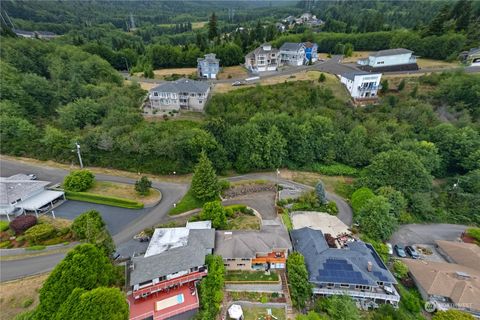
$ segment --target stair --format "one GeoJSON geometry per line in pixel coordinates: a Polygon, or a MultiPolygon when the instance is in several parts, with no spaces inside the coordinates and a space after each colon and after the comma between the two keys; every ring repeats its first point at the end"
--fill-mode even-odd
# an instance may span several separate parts
{"type": "Polygon", "coordinates": [[[293,308],[292,302],[288,286],[288,284],[285,270],[282,270],[279,272],[282,284],[282,290],[284,294],[286,301],[286,302],[287,308],[286,306],[287,319],[294,319],[296,314],[293,308]]]}

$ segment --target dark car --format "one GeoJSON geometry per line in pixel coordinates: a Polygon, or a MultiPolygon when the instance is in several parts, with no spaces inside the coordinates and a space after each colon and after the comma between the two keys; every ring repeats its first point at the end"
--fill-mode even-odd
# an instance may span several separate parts
{"type": "Polygon", "coordinates": [[[410,246],[406,246],[405,249],[406,252],[414,259],[418,259],[419,257],[419,255],[417,251],[416,251],[414,247],[410,246]]]}
{"type": "Polygon", "coordinates": [[[403,246],[402,245],[396,244],[394,247],[394,249],[397,255],[402,258],[406,258],[406,254],[403,246]]]}

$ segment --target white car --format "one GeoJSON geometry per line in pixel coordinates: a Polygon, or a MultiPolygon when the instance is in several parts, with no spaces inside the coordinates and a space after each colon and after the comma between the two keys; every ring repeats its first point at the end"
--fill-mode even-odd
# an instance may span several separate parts
{"type": "Polygon", "coordinates": [[[386,245],[388,249],[388,253],[389,255],[393,255],[393,248],[391,243],[386,243],[386,245]]]}

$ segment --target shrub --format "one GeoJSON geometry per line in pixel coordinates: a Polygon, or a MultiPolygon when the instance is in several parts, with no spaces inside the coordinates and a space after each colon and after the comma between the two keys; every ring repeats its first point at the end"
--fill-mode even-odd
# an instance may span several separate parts
{"type": "Polygon", "coordinates": [[[2,232],[8,230],[9,226],[9,222],[5,221],[0,221],[0,231],[2,232]]]}
{"type": "Polygon", "coordinates": [[[466,234],[471,237],[475,239],[476,241],[480,242],[480,228],[470,228],[466,230],[466,234]]]}
{"type": "Polygon", "coordinates": [[[421,309],[421,300],[419,296],[416,292],[411,292],[404,288],[403,286],[399,285],[398,288],[399,293],[401,297],[400,305],[401,304],[406,309],[411,312],[416,313],[420,311],[421,309]]]}
{"type": "Polygon", "coordinates": [[[8,241],[4,241],[0,242],[0,249],[9,248],[13,245],[12,244],[11,241],[7,240],[8,241]]]}
{"type": "Polygon", "coordinates": [[[405,263],[400,260],[395,260],[393,264],[394,275],[401,279],[405,278],[407,275],[409,270],[407,265],[405,263]]]}
{"type": "Polygon", "coordinates": [[[326,78],[327,77],[323,74],[325,73],[321,73],[319,77],[318,82],[325,82],[326,78]]]}
{"type": "Polygon", "coordinates": [[[362,187],[354,192],[352,195],[351,200],[352,207],[354,211],[354,213],[358,214],[366,203],[370,200],[370,199],[375,197],[375,195],[372,190],[366,187],[362,187]]]}
{"type": "Polygon", "coordinates": [[[140,180],[136,181],[135,186],[135,191],[141,195],[145,196],[149,194],[152,183],[146,176],[142,176],[140,180]]]}
{"type": "Polygon", "coordinates": [[[128,199],[119,198],[90,193],[84,192],[79,192],[67,191],[65,194],[66,198],[70,200],[74,200],[94,203],[131,209],[140,209],[144,207],[144,204],[140,202],[128,199]]]}
{"type": "Polygon", "coordinates": [[[63,185],[65,190],[78,192],[85,191],[89,189],[93,186],[95,177],[89,170],[75,170],[65,177],[63,185]]]}
{"type": "Polygon", "coordinates": [[[230,188],[231,187],[231,183],[227,180],[221,179],[223,180],[219,180],[219,185],[221,193],[222,192],[230,188]]]}
{"type": "Polygon", "coordinates": [[[22,215],[15,218],[15,219],[10,222],[10,228],[16,233],[14,234],[19,234],[24,232],[30,228],[37,224],[37,219],[35,216],[31,215],[22,215]]]}
{"type": "Polygon", "coordinates": [[[24,308],[26,308],[32,305],[34,301],[32,298],[28,298],[24,300],[21,305],[24,308]]]}
{"type": "Polygon", "coordinates": [[[52,225],[48,224],[39,224],[32,227],[25,232],[25,235],[28,241],[32,243],[36,244],[43,240],[47,239],[53,235],[55,231],[55,229],[52,225]]]}
{"type": "Polygon", "coordinates": [[[336,203],[332,201],[326,204],[325,207],[326,212],[330,214],[331,215],[335,215],[335,217],[338,213],[338,208],[336,203]]]}

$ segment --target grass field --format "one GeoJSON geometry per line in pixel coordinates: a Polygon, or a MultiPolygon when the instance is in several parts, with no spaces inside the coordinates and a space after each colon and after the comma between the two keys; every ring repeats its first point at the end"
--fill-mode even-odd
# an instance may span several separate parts
{"type": "Polygon", "coordinates": [[[227,271],[225,275],[225,281],[276,281],[280,280],[278,274],[273,271],[271,271],[269,275],[266,275],[264,271],[227,271]]]}
{"type": "Polygon", "coordinates": [[[201,21],[199,22],[193,22],[192,25],[192,30],[200,29],[201,28],[205,26],[208,22],[209,21],[201,21]]]}
{"type": "Polygon", "coordinates": [[[458,67],[461,65],[457,62],[449,62],[440,60],[436,60],[421,58],[417,58],[417,63],[420,68],[451,68],[458,67]]]}
{"type": "Polygon", "coordinates": [[[16,315],[26,311],[32,310],[37,306],[39,301],[38,296],[38,292],[41,287],[47,278],[49,274],[41,274],[14,281],[6,282],[0,284],[0,320],[14,319],[16,315]]]}
{"type": "Polygon", "coordinates": [[[176,206],[169,211],[169,215],[177,215],[197,208],[201,208],[203,206],[204,202],[195,198],[191,189],[190,189],[180,201],[176,206]]]}
{"type": "MultiPolygon", "coordinates": [[[[266,319],[267,313],[267,308],[259,307],[246,307],[242,306],[242,308],[244,315],[244,320],[251,320],[266,319]]],[[[281,308],[270,308],[272,312],[272,314],[275,318],[273,319],[280,320],[284,320],[286,319],[285,310],[281,308]]]]}
{"type": "Polygon", "coordinates": [[[149,194],[146,196],[139,195],[134,189],[134,185],[114,182],[102,181],[96,181],[93,187],[88,190],[88,193],[98,194],[102,195],[128,199],[140,202],[144,204],[153,204],[157,202],[161,199],[161,193],[156,189],[151,188],[149,194]]]}
{"type": "Polygon", "coordinates": [[[228,225],[227,229],[230,230],[260,230],[260,222],[259,218],[253,215],[240,214],[234,218],[228,220],[228,225]]]}
{"type": "Polygon", "coordinates": [[[355,63],[358,61],[356,60],[367,58],[371,52],[367,51],[354,51],[351,57],[345,57],[342,62],[345,63],[355,63]]]}
{"type": "Polygon", "coordinates": [[[218,75],[218,80],[233,78],[233,79],[240,78],[244,78],[248,76],[248,72],[247,71],[244,67],[240,66],[231,66],[229,67],[224,67],[218,75]]]}

